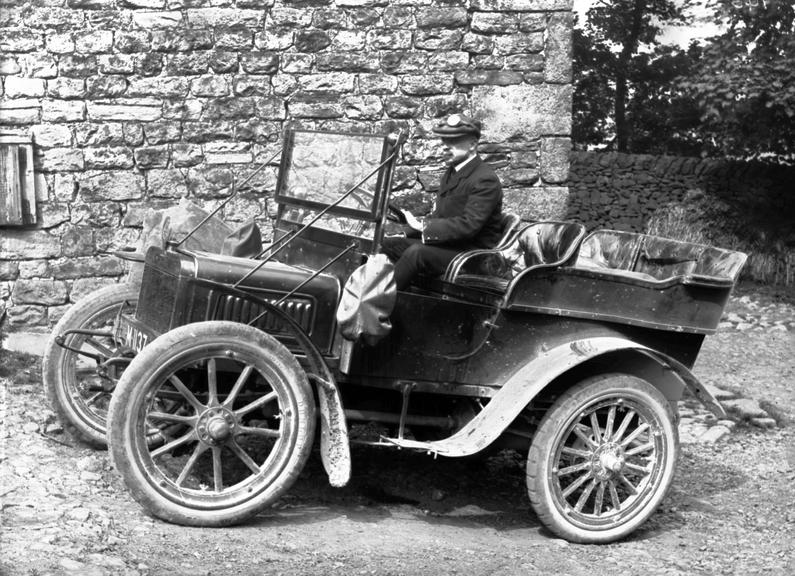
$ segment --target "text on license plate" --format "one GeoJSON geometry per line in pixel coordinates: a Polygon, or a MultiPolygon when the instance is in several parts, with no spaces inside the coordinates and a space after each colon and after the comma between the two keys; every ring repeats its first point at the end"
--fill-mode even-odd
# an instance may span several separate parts
{"type": "Polygon", "coordinates": [[[139,352],[148,344],[149,336],[143,333],[134,326],[127,323],[125,337],[126,345],[138,352],[139,352]]]}

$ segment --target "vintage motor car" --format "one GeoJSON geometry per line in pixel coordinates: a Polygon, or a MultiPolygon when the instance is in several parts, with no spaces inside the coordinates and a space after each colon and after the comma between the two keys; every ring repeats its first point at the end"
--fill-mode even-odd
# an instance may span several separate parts
{"type": "Polygon", "coordinates": [[[332,486],[345,486],[351,475],[351,427],[374,422],[386,432],[358,440],[385,448],[423,451],[434,456],[467,457],[493,447],[511,447],[527,455],[527,492],[538,519],[554,533],[573,542],[604,543],[628,536],[652,514],[671,484],[679,452],[677,404],[687,390],[719,416],[723,409],[690,372],[705,336],[714,332],[746,256],[741,253],[648,235],[606,230],[587,233],[582,225],[569,222],[523,222],[507,216],[502,240],[496,248],[461,253],[441,277],[424,277],[397,294],[379,244],[399,212],[389,205],[392,177],[401,137],[294,130],[285,135],[275,199],[278,207],[272,242],[254,258],[239,258],[190,249],[180,242],[148,250],[136,310],[122,309],[115,323],[114,338],[123,372],[112,393],[106,424],[112,460],[133,497],[152,515],[171,522],[197,526],[228,526],[254,516],[285,493],[300,474],[317,436],[322,460],[332,486]]]}

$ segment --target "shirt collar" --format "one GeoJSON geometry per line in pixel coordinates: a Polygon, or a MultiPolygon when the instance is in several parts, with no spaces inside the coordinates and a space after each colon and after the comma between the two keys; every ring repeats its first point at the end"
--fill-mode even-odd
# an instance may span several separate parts
{"type": "Polygon", "coordinates": [[[464,166],[474,159],[478,155],[474,154],[473,155],[469,157],[453,167],[453,168],[455,172],[459,172],[464,166]]]}

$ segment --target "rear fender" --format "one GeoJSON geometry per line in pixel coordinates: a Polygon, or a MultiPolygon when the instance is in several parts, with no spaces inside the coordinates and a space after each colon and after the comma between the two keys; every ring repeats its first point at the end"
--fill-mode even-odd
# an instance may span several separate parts
{"type": "Polygon", "coordinates": [[[197,282],[208,285],[215,290],[224,291],[256,303],[266,309],[267,313],[280,320],[288,336],[295,339],[305,356],[307,377],[314,385],[317,393],[321,424],[321,457],[331,485],[337,487],[345,486],[350,479],[351,471],[351,460],[347,426],[340,394],[335,380],[324,359],[322,354],[296,321],[286,313],[268,301],[231,286],[206,280],[197,280],[197,282]]]}
{"type": "Polygon", "coordinates": [[[714,415],[720,419],[726,418],[727,414],[718,401],[692,373],[685,365],[666,355],[656,351],[644,348],[638,348],[624,351],[621,355],[626,356],[627,369],[622,362],[622,370],[633,374],[655,385],[666,397],[672,403],[679,401],[683,394],[685,387],[714,415]]]}
{"type": "Polygon", "coordinates": [[[462,457],[477,453],[489,446],[503,433],[534,397],[553,381],[576,367],[605,355],[619,354],[622,370],[642,377],[660,389],[672,403],[681,397],[686,385],[714,412],[718,410],[718,415],[725,414],[717,402],[684,365],[668,357],[627,339],[612,337],[600,337],[576,341],[550,349],[518,370],[482,410],[458,432],[445,439],[432,442],[423,442],[401,439],[389,439],[395,445],[450,457],[462,457]]]}

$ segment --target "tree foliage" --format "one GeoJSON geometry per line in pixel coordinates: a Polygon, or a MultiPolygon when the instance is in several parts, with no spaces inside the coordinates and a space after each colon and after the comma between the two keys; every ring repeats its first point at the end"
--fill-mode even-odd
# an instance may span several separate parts
{"type": "MultiPolygon", "coordinates": [[[[626,102],[625,123],[628,131],[625,152],[682,155],[700,155],[706,144],[698,130],[701,111],[694,99],[676,82],[679,78],[693,73],[694,63],[698,60],[700,49],[695,45],[686,50],[671,46],[658,46],[652,51],[638,54],[632,61],[627,73],[629,89],[626,102]]],[[[575,65],[573,109],[573,140],[580,147],[592,146],[618,150],[614,119],[615,100],[614,77],[611,70],[609,49],[593,45],[581,30],[575,29],[574,40],[575,65]]]]}
{"type": "Polygon", "coordinates": [[[572,109],[573,116],[572,135],[574,143],[581,146],[602,145],[614,139],[614,125],[612,120],[615,92],[612,82],[612,62],[613,58],[607,45],[594,39],[583,29],[575,27],[573,35],[573,77],[574,89],[572,109]]]}
{"type": "Polygon", "coordinates": [[[795,141],[795,3],[791,0],[703,0],[722,32],[702,43],[683,48],[656,44],[662,25],[684,21],[688,3],[671,0],[597,0],[574,33],[574,75],[573,138],[578,146],[598,146],[621,151],[710,156],[721,155],[748,158],[770,157],[791,160],[795,141]]]}
{"type": "Polygon", "coordinates": [[[666,75],[666,69],[673,61],[666,59],[664,65],[650,68],[648,55],[640,49],[654,43],[664,24],[683,20],[683,9],[688,3],[671,0],[600,0],[587,11],[585,25],[575,30],[574,45],[575,74],[574,135],[576,141],[583,144],[608,143],[618,151],[628,151],[634,130],[634,119],[631,112],[633,98],[638,85],[646,83],[655,76],[666,75]]]}
{"type": "Polygon", "coordinates": [[[627,106],[627,114],[633,128],[629,140],[629,149],[637,153],[666,154],[688,156],[699,156],[708,145],[699,129],[701,110],[697,103],[677,82],[679,78],[693,73],[694,63],[698,61],[701,50],[696,44],[685,50],[675,46],[658,46],[651,52],[640,55],[635,60],[630,74],[633,90],[627,106]]]}
{"type": "Polygon", "coordinates": [[[689,92],[702,111],[699,129],[704,139],[720,154],[741,157],[768,157],[791,160],[795,142],[795,4],[790,0],[712,0],[716,21],[725,25],[725,32],[710,40],[703,50],[691,73],[682,78],[680,85],[689,92]]]}

